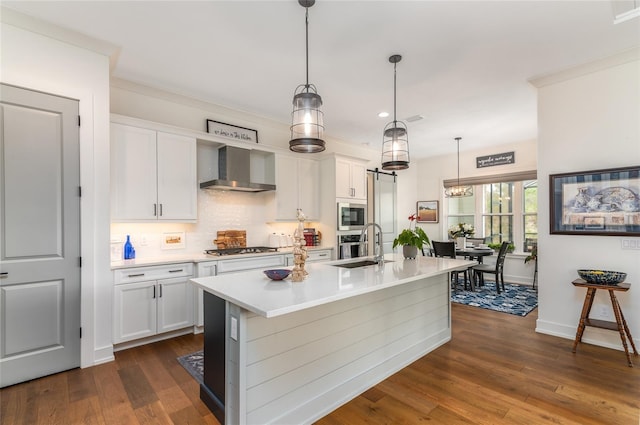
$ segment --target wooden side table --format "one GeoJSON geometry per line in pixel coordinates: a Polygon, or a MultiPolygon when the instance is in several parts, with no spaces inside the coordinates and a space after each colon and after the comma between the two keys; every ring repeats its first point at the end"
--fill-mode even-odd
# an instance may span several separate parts
{"type": "Polygon", "coordinates": [[[582,279],[576,279],[571,283],[577,287],[586,287],[587,291],[581,315],[579,324],[573,346],[572,352],[575,353],[578,343],[581,341],[585,327],[588,326],[617,331],[619,332],[628,362],[629,368],[633,366],[626,339],[628,339],[633,349],[634,355],[638,356],[637,350],[623,314],[614,292],[619,291],[625,292],[629,290],[630,284],[625,282],[615,285],[606,285],[589,283],[582,279]],[[599,289],[606,289],[609,293],[616,322],[593,319],[589,318],[590,311],[595,297],[595,292],[599,289]]]}

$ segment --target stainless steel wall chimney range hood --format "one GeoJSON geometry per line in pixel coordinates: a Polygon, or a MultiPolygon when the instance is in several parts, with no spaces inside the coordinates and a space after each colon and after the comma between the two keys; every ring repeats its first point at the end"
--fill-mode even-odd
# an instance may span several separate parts
{"type": "Polygon", "coordinates": [[[200,183],[200,189],[207,189],[228,190],[250,192],[258,192],[275,190],[276,186],[272,184],[258,183],[252,182],[250,176],[250,150],[231,146],[223,146],[218,151],[219,178],[217,179],[200,183]]]}

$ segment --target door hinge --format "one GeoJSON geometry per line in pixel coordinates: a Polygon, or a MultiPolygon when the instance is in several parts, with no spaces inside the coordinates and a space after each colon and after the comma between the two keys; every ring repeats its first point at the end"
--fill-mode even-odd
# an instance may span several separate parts
{"type": "Polygon", "coordinates": [[[81,124],[81,118],[79,114],[78,116],[78,125],[80,128],[81,124]]]}
{"type": "Polygon", "coordinates": [[[82,197],[82,190],[80,185],[78,188],[78,196],[81,197],[82,197]]]}
{"type": "Polygon", "coordinates": [[[82,265],[82,257],[79,257],[79,266],[81,269],[82,265]]]}
{"type": "Polygon", "coordinates": [[[82,327],[80,327],[79,331],[80,329],[80,340],[82,337],[82,327]]]}

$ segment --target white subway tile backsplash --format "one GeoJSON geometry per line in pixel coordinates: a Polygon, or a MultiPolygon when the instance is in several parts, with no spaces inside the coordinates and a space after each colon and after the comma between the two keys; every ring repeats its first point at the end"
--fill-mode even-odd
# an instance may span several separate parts
{"type": "Polygon", "coordinates": [[[238,230],[243,229],[247,231],[247,244],[251,246],[267,245],[268,241],[268,235],[274,232],[292,234],[297,224],[292,223],[280,224],[266,224],[268,214],[267,205],[273,200],[274,192],[250,193],[210,190],[199,190],[198,195],[198,218],[196,224],[182,223],[111,223],[111,237],[129,234],[136,251],[136,258],[162,257],[166,255],[185,254],[197,254],[206,249],[216,248],[214,241],[219,230],[238,230]],[[185,232],[185,245],[184,249],[162,250],[162,235],[169,232],[185,232]],[[146,245],[140,243],[144,237],[146,245]]]}

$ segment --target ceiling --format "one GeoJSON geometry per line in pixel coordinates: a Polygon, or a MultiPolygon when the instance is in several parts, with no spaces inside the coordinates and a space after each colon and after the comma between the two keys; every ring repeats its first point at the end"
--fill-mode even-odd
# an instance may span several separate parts
{"type": "MultiPolygon", "coordinates": [[[[424,119],[407,123],[412,159],[456,152],[455,136],[462,136],[461,150],[537,139],[536,90],[528,80],[640,46],[640,18],[613,25],[614,9],[610,1],[376,1],[319,0],[309,10],[309,82],[315,84],[324,101],[325,135],[351,143],[380,149],[384,125],[393,119],[393,65],[387,60],[392,53],[404,56],[397,66],[397,120],[419,115],[424,119]],[[382,110],[392,114],[386,119],[377,116],[382,110]]],[[[2,1],[2,5],[120,47],[113,76],[247,112],[289,125],[294,88],[305,81],[305,45],[304,8],[295,1],[74,1],[70,2],[2,1]]]]}

